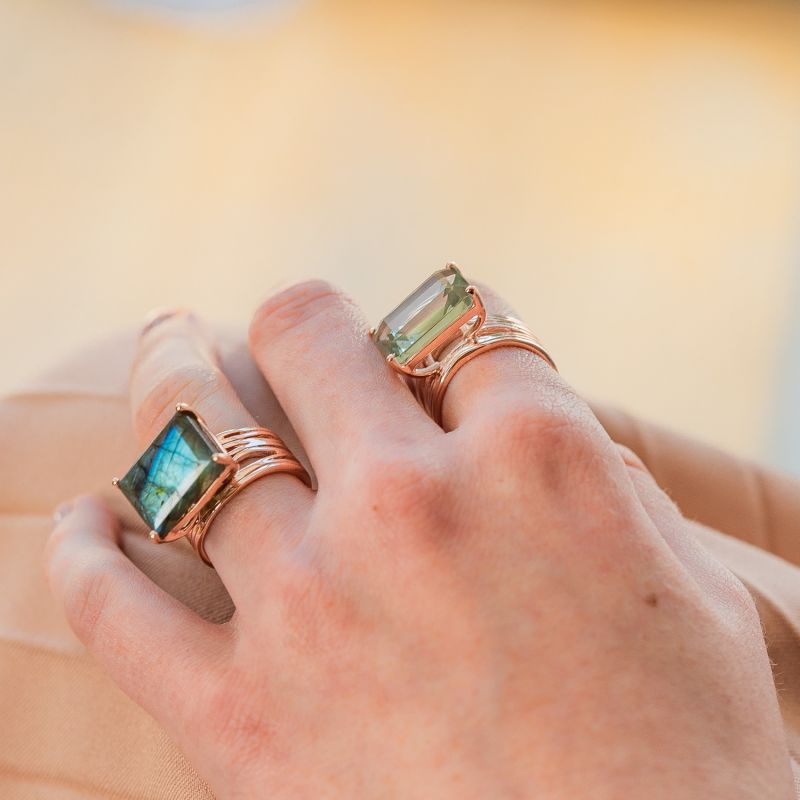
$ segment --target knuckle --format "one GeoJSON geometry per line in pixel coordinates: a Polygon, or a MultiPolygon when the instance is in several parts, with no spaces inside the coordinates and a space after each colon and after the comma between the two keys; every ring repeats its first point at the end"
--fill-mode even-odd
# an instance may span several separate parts
{"type": "Polygon", "coordinates": [[[416,537],[429,538],[433,535],[443,535],[449,526],[444,518],[444,509],[451,506],[448,499],[453,490],[445,466],[432,454],[427,455],[418,448],[412,456],[401,451],[382,454],[373,454],[357,466],[355,479],[361,488],[360,495],[366,505],[365,512],[379,523],[377,527],[383,537],[405,541],[416,537]]]}
{"type": "Polygon", "coordinates": [[[250,340],[252,345],[258,346],[278,337],[285,332],[306,324],[334,306],[343,302],[343,295],[329,283],[319,280],[314,280],[295,285],[265,300],[255,314],[250,327],[250,340]]]}
{"type": "Polygon", "coordinates": [[[176,403],[181,402],[200,405],[218,390],[220,381],[219,374],[213,365],[203,363],[182,365],[171,371],[153,386],[136,408],[135,415],[137,428],[141,431],[154,434],[174,412],[176,403]]]}
{"type": "Polygon", "coordinates": [[[478,429],[473,431],[480,441],[491,442],[492,457],[488,462],[483,451],[475,447],[466,453],[467,465],[471,471],[488,472],[507,486],[518,491],[535,492],[543,502],[548,497],[562,507],[584,508],[589,512],[608,508],[607,481],[603,476],[607,468],[601,432],[580,409],[562,406],[545,407],[527,402],[522,397],[499,402],[491,414],[487,411],[478,422],[478,429]]]}
{"type": "Polygon", "coordinates": [[[415,460],[401,455],[391,455],[383,456],[377,455],[370,458],[361,467],[360,483],[367,496],[395,509],[410,506],[418,502],[423,502],[436,492],[436,479],[432,472],[424,468],[422,464],[415,460]]]}
{"type": "Polygon", "coordinates": [[[524,457],[557,453],[563,463],[567,464],[575,457],[582,457],[592,445],[592,435],[582,420],[565,410],[556,408],[548,409],[517,401],[501,409],[490,426],[489,434],[496,445],[511,454],[518,454],[524,457]]]}
{"type": "Polygon", "coordinates": [[[67,576],[64,604],[65,613],[74,631],[82,642],[91,649],[95,643],[108,615],[111,604],[111,598],[115,582],[119,579],[118,571],[103,564],[81,565],[74,567],[67,576]]]}

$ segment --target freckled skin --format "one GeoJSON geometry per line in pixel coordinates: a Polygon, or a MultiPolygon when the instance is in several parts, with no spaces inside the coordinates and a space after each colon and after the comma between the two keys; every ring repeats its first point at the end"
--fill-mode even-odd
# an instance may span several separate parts
{"type": "Polygon", "coordinates": [[[654,608],[658,606],[659,602],[658,594],[651,593],[645,596],[645,603],[649,606],[654,608]]]}

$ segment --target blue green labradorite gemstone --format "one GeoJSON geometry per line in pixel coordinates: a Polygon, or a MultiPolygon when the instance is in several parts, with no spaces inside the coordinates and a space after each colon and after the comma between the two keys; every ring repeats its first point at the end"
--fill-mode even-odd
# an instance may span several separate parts
{"type": "Polygon", "coordinates": [[[137,511],[146,524],[163,539],[223,472],[225,467],[212,461],[213,454],[222,452],[203,430],[194,414],[179,410],[125,476],[118,483],[118,487],[137,511]]]}
{"type": "Polygon", "coordinates": [[[385,356],[393,355],[399,364],[406,366],[434,342],[438,335],[459,319],[464,318],[474,306],[473,296],[467,290],[469,284],[455,266],[450,265],[444,269],[437,271],[382,320],[375,332],[374,339],[379,349],[385,356]]]}

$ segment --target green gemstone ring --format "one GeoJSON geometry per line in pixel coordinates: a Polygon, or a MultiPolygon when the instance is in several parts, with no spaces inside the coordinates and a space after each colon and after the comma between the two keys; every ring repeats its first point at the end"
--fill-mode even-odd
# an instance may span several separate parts
{"type": "Polygon", "coordinates": [[[376,346],[395,369],[409,376],[423,377],[433,372],[435,352],[453,339],[468,322],[474,330],[485,320],[486,312],[477,289],[469,284],[454,264],[449,264],[443,269],[435,272],[381,321],[377,328],[371,332],[376,346]]]}
{"type": "Polygon", "coordinates": [[[531,351],[555,369],[556,365],[534,334],[521,321],[509,316],[488,314],[478,290],[465,279],[458,267],[451,263],[434,273],[381,321],[370,333],[374,342],[391,367],[408,378],[412,389],[428,413],[440,424],[443,398],[448,385],[457,370],[478,354],[497,347],[515,346],[531,351]]]}
{"type": "Polygon", "coordinates": [[[204,546],[204,539],[212,521],[227,502],[247,485],[259,478],[277,472],[287,472],[296,476],[310,486],[311,482],[307,472],[278,436],[268,429],[260,427],[234,429],[214,435],[199,415],[186,404],[179,403],[174,415],[125,475],[113,481],[150,530],[150,539],[159,543],[172,541],[186,536],[202,559],[210,565],[204,546]]]}

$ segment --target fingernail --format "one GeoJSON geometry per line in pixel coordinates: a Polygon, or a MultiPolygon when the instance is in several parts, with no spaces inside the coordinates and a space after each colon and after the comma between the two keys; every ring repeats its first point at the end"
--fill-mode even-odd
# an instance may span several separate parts
{"type": "Polygon", "coordinates": [[[170,308],[156,308],[151,311],[145,316],[145,320],[141,332],[141,336],[150,331],[162,323],[180,313],[180,309],[170,308]]]}
{"type": "Polygon", "coordinates": [[[55,523],[61,522],[64,518],[70,514],[74,507],[74,503],[71,501],[67,501],[57,507],[53,514],[53,519],[55,523]]]}

